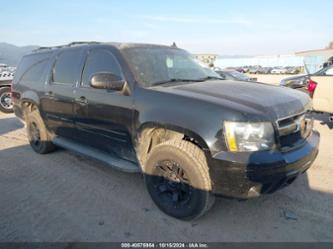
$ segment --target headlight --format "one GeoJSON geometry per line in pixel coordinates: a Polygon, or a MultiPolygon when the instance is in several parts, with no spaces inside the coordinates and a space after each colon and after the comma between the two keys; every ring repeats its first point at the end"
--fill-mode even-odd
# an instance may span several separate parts
{"type": "Polygon", "coordinates": [[[224,124],[226,141],[228,146],[229,150],[234,152],[267,150],[272,149],[275,144],[274,128],[270,122],[251,123],[239,122],[233,122],[225,121],[224,124]]]}

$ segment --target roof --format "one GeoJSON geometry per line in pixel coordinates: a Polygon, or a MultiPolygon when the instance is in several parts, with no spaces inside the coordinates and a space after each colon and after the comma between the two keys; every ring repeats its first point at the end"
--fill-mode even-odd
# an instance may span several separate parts
{"type": "Polygon", "coordinates": [[[130,43],[110,42],[100,42],[92,41],[84,42],[78,41],[80,42],[74,42],[64,45],[49,47],[41,47],[33,51],[34,52],[39,52],[57,49],[74,47],[78,46],[97,45],[109,45],[115,47],[119,49],[123,49],[133,47],[157,47],[172,48],[176,48],[174,47],[163,45],[150,44],[142,43],[130,43]]]}

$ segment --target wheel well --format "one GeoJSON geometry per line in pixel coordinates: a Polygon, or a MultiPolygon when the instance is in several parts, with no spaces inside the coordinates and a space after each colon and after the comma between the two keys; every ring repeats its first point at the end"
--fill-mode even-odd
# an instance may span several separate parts
{"type": "Polygon", "coordinates": [[[30,113],[35,110],[38,110],[38,106],[34,103],[30,101],[23,101],[22,104],[22,111],[25,119],[25,116],[29,113],[30,113]]]}
{"type": "Polygon", "coordinates": [[[190,135],[185,133],[169,129],[163,128],[145,128],[141,133],[137,142],[136,149],[138,159],[143,166],[148,155],[151,151],[153,147],[161,143],[174,139],[184,140],[190,142],[194,144],[206,153],[207,152],[207,148],[203,146],[200,142],[190,135]]]}

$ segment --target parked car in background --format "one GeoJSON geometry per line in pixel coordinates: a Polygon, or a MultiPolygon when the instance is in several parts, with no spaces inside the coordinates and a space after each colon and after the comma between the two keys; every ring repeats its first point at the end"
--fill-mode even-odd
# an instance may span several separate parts
{"type": "Polygon", "coordinates": [[[250,67],[248,73],[253,74],[260,74],[262,71],[262,67],[260,66],[252,66],[254,67],[250,67]]]}
{"type": "Polygon", "coordinates": [[[305,92],[307,92],[307,88],[306,90],[307,85],[307,81],[309,76],[307,75],[297,75],[299,76],[294,76],[286,78],[282,80],[281,79],[280,86],[284,86],[295,89],[301,90],[305,92]]]}
{"type": "Polygon", "coordinates": [[[14,75],[14,73],[7,71],[0,70],[0,112],[7,113],[11,113],[13,112],[13,108],[11,98],[11,86],[14,75]]]}
{"type": "Polygon", "coordinates": [[[329,67],[329,66],[333,65],[333,56],[331,57],[324,63],[323,64],[323,68],[329,67]]]}
{"type": "Polygon", "coordinates": [[[270,74],[273,68],[271,67],[262,67],[260,71],[261,74],[270,74]]]}
{"type": "Polygon", "coordinates": [[[98,43],[73,43],[60,47],[39,49],[23,57],[19,65],[12,87],[12,92],[15,114],[26,122],[28,139],[32,148],[36,153],[45,154],[55,150],[55,144],[99,160],[119,170],[142,173],[149,194],[157,206],[167,214],[176,218],[188,220],[201,216],[212,207],[216,194],[241,199],[253,198],[272,193],[290,184],[300,175],[308,170],[317,156],[320,138],[319,133],[313,129],[313,120],[304,115],[311,109],[311,99],[306,94],[289,89],[263,84],[222,80],[215,72],[206,70],[195,62],[190,54],[180,48],[146,44],[98,43]]]}
{"type": "Polygon", "coordinates": [[[286,67],[286,74],[299,74],[301,71],[302,70],[298,67],[286,67]]]}
{"type": "Polygon", "coordinates": [[[250,69],[250,67],[248,66],[245,66],[241,67],[243,71],[243,73],[248,73],[250,69]]]}
{"type": "Polygon", "coordinates": [[[257,78],[246,76],[248,75],[239,72],[235,70],[229,69],[226,69],[222,70],[217,70],[216,72],[224,79],[228,80],[243,81],[253,82],[257,81],[257,78]]]}
{"type": "Polygon", "coordinates": [[[287,74],[288,70],[286,68],[280,67],[276,67],[271,70],[271,74],[287,74]]]}
{"type": "MultiPolygon", "coordinates": [[[[241,67],[228,67],[223,70],[225,70],[236,71],[240,73],[245,73],[246,71],[241,67]]],[[[215,71],[217,71],[216,69],[215,71]]]]}
{"type": "Polygon", "coordinates": [[[333,120],[333,96],[332,98],[333,90],[333,65],[332,65],[317,72],[313,74],[309,75],[303,75],[294,77],[290,77],[283,80],[280,83],[281,86],[289,87],[295,89],[308,93],[313,99],[313,107],[314,111],[321,112],[329,113],[332,120],[333,120]]]}

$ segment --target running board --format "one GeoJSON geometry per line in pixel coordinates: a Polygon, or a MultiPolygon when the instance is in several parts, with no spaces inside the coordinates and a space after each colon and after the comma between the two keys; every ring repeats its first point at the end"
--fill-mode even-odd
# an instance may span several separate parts
{"type": "Polygon", "coordinates": [[[112,167],[116,169],[124,172],[133,173],[141,172],[139,165],[136,164],[131,162],[106,153],[91,147],[84,146],[80,144],[74,142],[68,139],[60,137],[54,137],[52,141],[54,144],[58,146],[88,157],[103,162],[112,167]]]}

